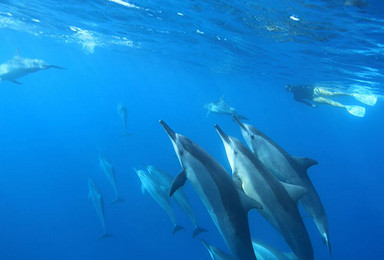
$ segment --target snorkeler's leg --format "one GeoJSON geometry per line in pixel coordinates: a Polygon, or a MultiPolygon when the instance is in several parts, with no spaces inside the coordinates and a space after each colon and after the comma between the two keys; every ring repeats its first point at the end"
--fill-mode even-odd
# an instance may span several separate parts
{"type": "Polygon", "coordinates": [[[353,94],[341,92],[339,91],[330,91],[322,87],[315,87],[314,92],[316,95],[321,96],[353,96],[353,94]]]}
{"type": "Polygon", "coordinates": [[[333,101],[333,100],[321,97],[316,97],[312,100],[317,104],[327,104],[336,107],[344,108],[348,111],[347,112],[355,116],[362,117],[364,117],[365,113],[365,108],[360,106],[356,106],[352,105],[353,106],[345,105],[344,105],[338,102],[333,101]]]}
{"type": "Polygon", "coordinates": [[[333,100],[322,97],[316,97],[312,99],[314,100],[313,101],[318,104],[326,104],[337,107],[343,108],[347,107],[346,106],[338,102],[334,101],[333,100]]]}
{"type": "Polygon", "coordinates": [[[354,98],[358,101],[362,103],[370,106],[374,106],[376,104],[377,100],[377,96],[374,94],[367,94],[353,93],[335,92],[337,91],[333,92],[328,90],[321,87],[315,87],[314,90],[314,95],[317,96],[349,96],[354,98]]]}

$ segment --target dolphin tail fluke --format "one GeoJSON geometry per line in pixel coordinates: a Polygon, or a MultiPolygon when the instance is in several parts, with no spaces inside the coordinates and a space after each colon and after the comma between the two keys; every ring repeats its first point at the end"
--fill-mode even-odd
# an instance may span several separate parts
{"type": "Polygon", "coordinates": [[[370,106],[374,106],[376,104],[377,100],[377,96],[373,94],[352,94],[353,97],[357,100],[362,103],[370,106]]]}
{"type": "Polygon", "coordinates": [[[365,108],[360,106],[347,106],[345,107],[348,112],[349,113],[355,116],[360,117],[364,117],[365,113],[365,108]]]}
{"type": "Polygon", "coordinates": [[[205,229],[200,227],[196,227],[192,235],[193,239],[194,238],[200,234],[204,232],[209,232],[205,229]]]}
{"type": "Polygon", "coordinates": [[[115,236],[113,234],[105,232],[105,233],[100,236],[98,240],[101,240],[107,238],[114,238],[115,236]]]}
{"type": "Polygon", "coordinates": [[[111,201],[110,205],[111,203],[111,205],[125,202],[125,200],[120,197],[118,197],[112,201],[111,201]]]}
{"type": "Polygon", "coordinates": [[[183,229],[185,228],[179,225],[175,225],[172,231],[172,234],[174,234],[181,230],[185,230],[183,229]]]}
{"type": "Polygon", "coordinates": [[[49,65],[48,64],[47,69],[50,68],[60,69],[65,70],[66,68],[54,65],[49,65]]]}

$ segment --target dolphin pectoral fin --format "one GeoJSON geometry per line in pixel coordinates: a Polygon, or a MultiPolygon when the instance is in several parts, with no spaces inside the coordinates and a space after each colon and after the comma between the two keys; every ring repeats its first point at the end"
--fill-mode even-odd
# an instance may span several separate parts
{"type": "Polygon", "coordinates": [[[169,196],[171,197],[176,190],[177,190],[185,184],[186,178],[186,174],[184,169],[182,172],[175,177],[171,185],[170,190],[169,196]]]}
{"type": "Polygon", "coordinates": [[[292,199],[296,202],[304,195],[307,193],[307,189],[304,187],[296,185],[286,183],[282,182],[281,182],[284,187],[292,199]]]}
{"type": "Polygon", "coordinates": [[[22,85],[22,83],[18,81],[14,80],[11,80],[9,81],[15,84],[22,85]]]}
{"type": "Polygon", "coordinates": [[[304,170],[307,171],[308,168],[314,165],[316,165],[319,163],[315,160],[310,158],[302,157],[292,157],[295,162],[304,170]]]}
{"type": "Polygon", "coordinates": [[[259,202],[252,198],[251,198],[247,195],[241,190],[238,189],[238,191],[241,203],[243,207],[246,211],[248,211],[252,209],[256,209],[261,210],[263,209],[263,207],[259,202]]]}
{"type": "Polygon", "coordinates": [[[192,235],[192,238],[194,238],[200,234],[204,232],[207,232],[207,230],[203,228],[197,227],[196,227],[192,235]]]}

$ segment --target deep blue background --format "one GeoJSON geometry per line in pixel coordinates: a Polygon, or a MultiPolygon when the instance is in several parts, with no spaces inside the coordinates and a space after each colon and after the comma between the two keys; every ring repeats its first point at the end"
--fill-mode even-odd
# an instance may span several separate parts
{"type": "MultiPolygon", "coordinates": [[[[233,69],[224,73],[216,73],[210,68],[190,64],[179,59],[173,59],[136,49],[126,51],[98,47],[93,54],[88,54],[78,45],[1,28],[0,62],[6,61],[12,57],[17,46],[22,57],[40,58],[50,63],[62,66],[67,70],[49,70],[32,74],[20,79],[22,86],[6,82],[0,84],[0,259],[12,260],[29,259],[184,259],[209,259],[199,239],[192,240],[192,225],[184,214],[175,207],[178,220],[187,230],[171,235],[172,225],[168,217],[148,195],[141,195],[140,181],[132,169],[144,163],[155,165],[174,175],[181,170],[168,138],[158,123],[162,118],[176,131],[189,137],[211,153],[229,170],[224,148],[213,127],[216,122],[229,134],[241,137],[238,127],[230,118],[212,114],[207,118],[203,105],[224,95],[226,101],[250,119],[250,123],[263,131],[293,155],[315,158],[320,163],[309,170],[309,174],[324,204],[329,220],[334,259],[379,259],[384,253],[382,236],[384,209],[383,170],[384,140],[383,136],[384,120],[382,113],[384,106],[381,98],[375,107],[368,107],[365,118],[357,118],[340,109],[329,107],[310,108],[296,102],[283,90],[287,79],[273,76],[273,67],[266,68],[267,74],[252,74],[233,69]],[[107,228],[116,238],[96,241],[103,230],[88,197],[87,179],[91,176],[102,190],[106,204],[105,214],[107,228]],[[108,205],[113,198],[113,190],[98,166],[98,153],[101,149],[115,166],[119,191],[126,202],[118,205],[108,205]],[[117,113],[117,103],[124,103],[128,109],[128,131],[133,135],[121,138],[122,124],[117,113]]],[[[224,244],[202,204],[188,184],[185,189],[203,227],[210,230],[201,237],[225,250],[224,244]]],[[[253,236],[287,251],[284,241],[255,211],[250,216],[253,236]]],[[[329,259],[328,252],[311,220],[305,218],[314,248],[316,259],[329,259]]],[[[301,78],[291,77],[293,83],[301,83],[301,78]]],[[[346,99],[346,103],[355,101],[346,99]]]]}

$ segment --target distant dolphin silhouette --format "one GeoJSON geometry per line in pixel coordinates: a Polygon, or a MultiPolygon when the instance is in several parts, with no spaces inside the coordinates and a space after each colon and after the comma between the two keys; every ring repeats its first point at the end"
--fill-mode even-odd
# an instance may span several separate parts
{"type": "Polygon", "coordinates": [[[19,54],[17,50],[15,56],[11,59],[0,65],[0,82],[7,80],[13,83],[18,84],[22,84],[21,82],[17,81],[17,79],[24,76],[41,70],[45,70],[50,68],[65,69],[55,65],[48,65],[45,61],[38,59],[22,58],[19,54]]]}
{"type": "MultiPolygon", "coordinates": [[[[190,203],[190,202],[182,189],[178,189],[172,197],[179,206],[187,215],[189,217],[195,228],[192,237],[195,238],[199,234],[207,231],[207,230],[198,226],[198,222],[195,214],[190,203]]],[[[156,181],[161,188],[166,190],[168,194],[171,186],[173,179],[172,177],[163,171],[160,170],[155,167],[150,165],[145,166],[149,174],[156,180],[156,181]]]]}
{"type": "Polygon", "coordinates": [[[164,189],[159,185],[157,183],[155,178],[148,172],[144,170],[138,170],[134,168],[134,170],[138,176],[142,184],[141,189],[143,194],[147,191],[151,196],[168,215],[174,225],[172,233],[174,234],[179,231],[183,229],[183,227],[177,224],[175,215],[171,204],[169,199],[169,189],[164,189]]]}
{"type": "Polygon", "coordinates": [[[124,105],[120,103],[119,103],[117,107],[117,109],[119,116],[120,116],[123,123],[124,131],[122,135],[124,136],[128,136],[131,134],[127,133],[127,107],[124,105]]]}
{"type": "Polygon", "coordinates": [[[115,237],[111,234],[106,232],[105,222],[104,215],[104,206],[103,197],[99,189],[95,183],[89,178],[88,181],[89,194],[88,197],[92,202],[96,211],[97,214],[102,224],[103,229],[103,233],[100,237],[99,239],[111,237],[115,237]]]}
{"type": "Polygon", "coordinates": [[[100,151],[99,156],[99,166],[102,170],[105,175],[112,186],[115,194],[115,199],[110,203],[112,204],[117,203],[124,202],[124,198],[123,200],[119,195],[117,188],[115,172],[114,167],[104,156],[100,151]]]}
{"type": "Polygon", "coordinates": [[[211,112],[216,114],[225,115],[235,116],[238,118],[244,120],[249,120],[244,116],[240,115],[235,109],[229,105],[224,101],[224,97],[223,96],[216,102],[212,102],[204,105],[204,108],[207,109],[207,117],[211,112]]]}

